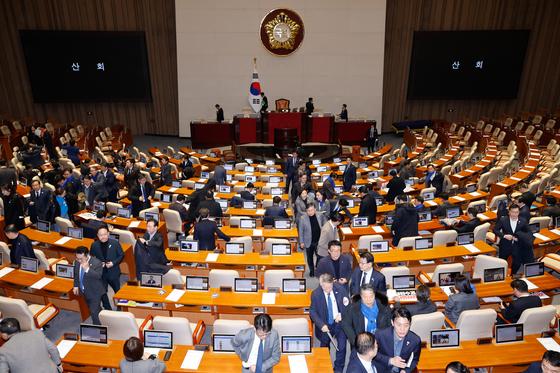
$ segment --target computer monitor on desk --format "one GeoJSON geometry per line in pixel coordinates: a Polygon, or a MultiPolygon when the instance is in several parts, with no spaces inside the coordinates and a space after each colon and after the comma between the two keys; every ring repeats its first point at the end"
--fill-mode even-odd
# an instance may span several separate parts
{"type": "Polygon", "coordinates": [[[459,329],[444,329],[442,330],[432,330],[430,337],[430,347],[433,348],[458,347],[460,343],[460,338],[459,329]]]}
{"type": "Polygon", "coordinates": [[[186,276],[186,289],[188,290],[201,291],[207,291],[209,288],[209,278],[204,276],[186,276]]]}
{"type": "Polygon", "coordinates": [[[284,278],[283,280],[282,278],[282,292],[289,293],[302,293],[306,292],[306,279],[302,278],[292,279],[288,279],[284,278]]]}
{"type": "Polygon", "coordinates": [[[524,335],[523,324],[509,324],[505,325],[495,325],[495,335],[497,344],[502,343],[516,342],[523,341],[524,335]]]}
{"type": "Polygon", "coordinates": [[[254,219],[240,219],[239,223],[239,227],[242,229],[256,229],[256,220],[254,219]]]}
{"type": "Polygon", "coordinates": [[[272,246],[272,255],[291,255],[291,246],[289,243],[285,244],[281,243],[273,243],[272,246]]]}
{"type": "Polygon", "coordinates": [[[173,333],[169,331],[148,330],[144,330],[144,348],[152,348],[169,350],[173,350],[173,333]]]}
{"type": "Polygon", "coordinates": [[[194,253],[198,252],[199,248],[198,245],[198,241],[194,240],[182,240],[180,241],[179,242],[179,250],[183,252],[187,252],[194,253]]]}
{"type": "Polygon", "coordinates": [[[234,291],[237,292],[258,292],[258,279],[256,278],[235,278],[234,281],[234,291]]]}
{"type": "Polygon", "coordinates": [[[458,218],[461,214],[461,208],[457,206],[453,206],[455,207],[450,207],[446,209],[446,218],[450,219],[454,218],[458,218]]]}
{"type": "Polygon", "coordinates": [[[117,216],[123,218],[129,219],[131,216],[131,210],[127,208],[117,208],[117,216]]]}
{"type": "Polygon", "coordinates": [[[38,220],[36,225],[38,230],[42,232],[49,233],[50,231],[50,222],[41,220],[38,220]]]}
{"type": "Polygon", "coordinates": [[[433,246],[433,238],[429,237],[430,238],[416,238],[415,241],[415,249],[418,250],[431,249],[433,246]]]}
{"type": "Polygon", "coordinates": [[[80,341],[82,342],[99,344],[103,345],[107,345],[108,341],[108,335],[106,326],[93,325],[87,324],[80,324],[80,341]]]}
{"type": "Polygon", "coordinates": [[[312,336],[281,336],[282,344],[282,350],[281,348],[283,354],[293,353],[302,354],[310,354],[312,350],[312,336]]]}
{"type": "Polygon", "coordinates": [[[468,233],[464,233],[458,234],[457,239],[457,243],[458,245],[462,245],[473,244],[474,242],[474,233],[472,232],[466,232],[468,233]]]}
{"type": "Polygon", "coordinates": [[[234,353],[235,351],[233,347],[232,342],[234,335],[232,334],[212,334],[212,348],[213,352],[224,353],[234,353]]]}
{"type": "Polygon", "coordinates": [[[81,228],[77,228],[69,227],[68,230],[68,236],[75,239],[79,239],[79,240],[83,239],[83,229],[81,228]]]}
{"type": "Polygon", "coordinates": [[[69,279],[73,279],[74,275],[74,270],[73,265],[56,263],[56,276],[59,277],[69,279]]]}
{"type": "Polygon", "coordinates": [[[351,224],[352,229],[353,228],[362,227],[367,227],[368,225],[368,217],[363,217],[357,216],[359,217],[353,217],[351,224]]]}
{"type": "Polygon", "coordinates": [[[159,213],[157,212],[145,212],[145,219],[146,221],[151,219],[155,220],[156,223],[159,224],[159,213]]]}
{"type": "Polygon", "coordinates": [[[231,186],[227,185],[220,185],[219,188],[219,192],[222,193],[231,193],[231,186]]]}
{"type": "Polygon", "coordinates": [[[427,211],[423,212],[418,212],[419,223],[420,222],[428,222],[432,220],[432,214],[430,211],[427,211]]]}
{"type": "Polygon", "coordinates": [[[228,254],[233,254],[237,255],[244,254],[244,243],[242,242],[227,242],[225,245],[225,253],[228,254]]]}
{"type": "Polygon", "coordinates": [[[524,276],[528,278],[531,277],[541,276],[544,275],[544,262],[536,262],[534,263],[525,264],[524,267],[524,276]]]}
{"type": "Polygon", "coordinates": [[[162,279],[163,275],[162,274],[152,273],[146,273],[142,272],[141,275],[140,284],[142,287],[161,288],[162,288],[163,284],[162,283],[162,279]]]}
{"type": "Polygon", "coordinates": [[[20,268],[21,270],[30,272],[37,273],[38,271],[39,262],[38,259],[21,256],[21,263],[20,268]]]}

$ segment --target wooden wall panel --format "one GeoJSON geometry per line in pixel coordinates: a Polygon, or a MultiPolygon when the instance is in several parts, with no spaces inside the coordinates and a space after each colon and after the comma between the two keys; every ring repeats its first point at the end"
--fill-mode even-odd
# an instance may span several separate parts
{"type": "Polygon", "coordinates": [[[16,118],[31,117],[41,121],[51,118],[64,122],[80,121],[84,123],[98,123],[104,125],[120,123],[127,125],[136,134],[150,133],[172,135],[178,135],[177,64],[175,18],[175,0],[1,0],[0,5],[0,49],[3,53],[0,63],[0,112],[16,118]],[[33,102],[23,54],[19,40],[18,29],[122,31],[145,31],[153,101],[146,103],[65,103],[37,104],[33,102]],[[89,111],[94,115],[88,116],[89,111]]]}
{"type": "Polygon", "coordinates": [[[388,0],[387,5],[384,84],[383,93],[383,129],[388,132],[393,122],[409,119],[428,119],[441,118],[451,120],[475,119],[484,116],[498,117],[503,114],[514,115],[524,111],[535,112],[543,107],[553,112],[560,107],[560,14],[560,1],[556,0],[388,0]],[[531,29],[531,34],[517,100],[407,100],[408,77],[414,31],[465,30],[477,30],[495,29],[531,29]]]}

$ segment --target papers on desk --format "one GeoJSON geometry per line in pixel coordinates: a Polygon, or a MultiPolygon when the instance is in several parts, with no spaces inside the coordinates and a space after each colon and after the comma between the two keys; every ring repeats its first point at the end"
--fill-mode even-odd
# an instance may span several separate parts
{"type": "Polygon", "coordinates": [[[158,356],[161,349],[159,348],[144,348],[144,356],[148,357],[152,355],[158,356]]]}
{"type": "Polygon", "coordinates": [[[61,360],[62,359],[66,358],[65,357],[75,345],[78,341],[70,340],[62,340],[57,346],[61,360]]]}
{"type": "Polygon", "coordinates": [[[266,185],[268,187],[278,187],[279,185],[279,183],[267,182],[266,185]]]}
{"type": "Polygon", "coordinates": [[[546,350],[550,350],[558,352],[560,352],[560,345],[552,338],[537,338],[537,340],[546,350]]]}
{"type": "Polygon", "coordinates": [[[262,301],[261,301],[263,305],[268,304],[272,305],[275,304],[276,298],[276,293],[272,293],[266,292],[262,294],[262,301]]]}
{"type": "Polygon", "coordinates": [[[97,216],[96,215],[88,212],[87,212],[83,213],[77,214],[79,215],[77,216],[85,220],[89,220],[97,216]]]}
{"type": "Polygon", "coordinates": [[[139,227],[141,222],[134,220],[136,221],[131,221],[129,225],[128,224],[128,228],[135,228],[139,227]]]}
{"type": "Polygon", "coordinates": [[[42,278],[42,279],[36,282],[30,286],[30,288],[39,290],[46,286],[48,284],[53,281],[53,278],[42,278]]]}
{"type": "Polygon", "coordinates": [[[166,300],[172,302],[176,302],[185,294],[185,290],[175,289],[173,289],[170,294],[166,297],[166,300]]]}
{"type": "Polygon", "coordinates": [[[481,251],[473,244],[467,244],[462,246],[470,252],[473,253],[478,253],[481,251]]]}
{"type": "Polygon", "coordinates": [[[541,291],[537,292],[529,293],[534,296],[538,296],[541,300],[544,299],[549,299],[550,297],[548,295],[541,291]]]}
{"type": "Polygon", "coordinates": [[[252,235],[258,237],[262,237],[263,235],[263,230],[261,229],[253,229],[252,235]]]}
{"type": "Polygon", "coordinates": [[[341,227],[341,232],[346,235],[351,235],[353,232],[351,228],[347,227],[341,227]]]}
{"type": "Polygon", "coordinates": [[[63,245],[73,239],[70,237],[64,236],[66,237],[63,237],[59,239],[55,242],[55,245],[63,245]]]}
{"type": "Polygon", "coordinates": [[[521,280],[525,282],[528,286],[529,291],[530,290],[534,289],[538,289],[538,286],[537,286],[527,279],[525,278],[521,278],[521,280]]]}
{"type": "Polygon", "coordinates": [[[191,350],[188,350],[186,355],[181,365],[181,369],[198,370],[201,361],[204,354],[204,351],[191,350]]]}
{"type": "Polygon", "coordinates": [[[14,271],[14,268],[10,267],[6,267],[0,270],[0,278],[4,276],[13,271],[14,271]]]}
{"type": "Polygon", "coordinates": [[[465,172],[470,173],[474,173],[475,171],[471,169],[467,169],[466,171],[465,169],[465,172]]]}
{"type": "Polygon", "coordinates": [[[291,373],[308,373],[308,367],[307,367],[305,355],[289,355],[288,358],[290,370],[291,373]]]}
{"type": "Polygon", "coordinates": [[[484,303],[499,303],[501,302],[501,298],[499,297],[483,297],[482,299],[484,303]]]}
{"type": "Polygon", "coordinates": [[[205,261],[208,262],[216,262],[218,258],[219,254],[217,253],[208,253],[206,258],[205,261]]]}
{"type": "Polygon", "coordinates": [[[465,198],[459,196],[455,196],[454,199],[461,202],[466,200],[465,199],[465,198]]]}
{"type": "Polygon", "coordinates": [[[500,182],[499,181],[496,185],[503,187],[508,187],[508,185],[500,182]]]}
{"type": "Polygon", "coordinates": [[[379,226],[373,226],[372,229],[377,233],[384,233],[384,231],[383,227],[379,226]]]}
{"type": "Polygon", "coordinates": [[[265,209],[257,209],[256,212],[257,215],[264,215],[265,213],[265,209]]]}
{"type": "Polygon", "coordinates": [[[416,190],[412,187],[408,186],[406,187],[405,187],[404,191],[405,193],[410,192],[416,190]]]}
{"type": "Polygon", "coordinates": [[[480,214],[477,214],[477,218],[481,219],[482,220],[488,220],[491,218],[486,215],[482,213],[478,213],[480,214]]]}
{"type": "Polygon", "coordinates": [[[209,157],[205,155],[204,155],[199,158],[201,159],[206,159],[209,157]]]}
{"type": "Polygon", "coordinates": [[[179,188],[174,187],[171,187],[166,191],[170,192],[174,192],[179,188]]]}
{"type": "Polygon", "coordinates": [[[468,194],[472,195],[470,196],[477,197],[482,195],[482,194],[478,192],[472,192],[468,194]]]}
{"type": "Polygon", "coordinates": [[[542,234],[538,233],[533,233],[533,236],[536,238],[538,238],[544,241],[546,241],[551,240],[548,237],[542,234]]]}
{"type": "Polygon", "coordinates": [[[560,235],[560,229],[555,229],[551,230],[551,232],[557,235],[560,235]]]}
{"type": "Polygon", "coordinates": [[[522,179],[515,177],[514,178],[513,176],[509,178],[512,180],[517,181],[521,181],[522,179]]]}
{"type": "Polygon", "coordinates": [[[452,295],[453,293],[451,291],[452,286],[442,286],[440,287],[448,297],[452,295]]]}
{"type": "Polygon", "coordinates": [[[155,202],[151,203],[152,208],[153,207],[157,207],[161,206],[161,203],[159,202],[155,202]]]}
{"type": "Polygon", "coordinates": [[[437,206],[438,204],[434,201],[425,201],[425,203],[429,206],[437,206]]]}

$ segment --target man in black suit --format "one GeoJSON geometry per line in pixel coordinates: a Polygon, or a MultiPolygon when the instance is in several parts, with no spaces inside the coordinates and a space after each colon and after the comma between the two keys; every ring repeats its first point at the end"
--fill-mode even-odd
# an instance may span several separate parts
{"type": "Polygon", "coordinates": [[[375,337],[373,334],[366,332],[356,335],[355,348],[351,353],[346,371],[346,373],[367,373],[376,372],[374,362],[374,360],[377,354],[378,348],[375,337]]]}
{"type": "Polygon", "coordinates": [[[387,190],[386,201],[389,203],[393,203],[396,197],[404,193],[406,186],[404,179],[397,175],[397,171],[393,169],[389,174],[392,178],[387,184],[388,192],[387,190]]]}
{"type": "Polygon", "coordinates": [[[261,91],[261,106],[260,111],[261,115],[262,115],[267,112],[269,106],[267,97],[263,91],[261,91]]]}
{"type": "Polygon", "coordinates": [[[73,291],[74,295],[83,295],[90,312],[92,323],[96,325],[101,325],[99,318],[99,313],[101,310],[101,299],[106,293],[106,289],[102,279],[103,269],[103,263],[97,258],[90,256],[88,248],[80,245],[76,250],[76,259],[74,263],[74,284],[73,291]]]}
{"type": "Polygon", "coordinates": [[[176,202],[172,202],[169,206],[169,209],[179,212],[182,222],[186,222],[188,219],[188,212],[185,206],[184,207],[185,200],[185,196],[181,194],[180,193],[177,197],[176,202]]]}
{"type": "Polygon", "coordinates": [[[347,308],[342,321],[344,330],[348,340],[353,347],[356,340],[356,336],[361,333],[366,331],[375,334],[377,330],[389,327],[391,324],[391,314],[389,308],[378,299],[376,299],[375,290],[371,284],[366,284],[360,287],[360,299],[347,308]]]}
{"type": "Polygon", "coordinates": [[[169,161],[168,157],[164,156],[163,156],[160,161],[161,162],[160,173],[160,180],[162,185],[171,185],[173,177],[172,176],[172,168],[170,164],[169,165],[169,161]]]}
{"type": "Polygon", "coordinates": [[[132,214],[134,217],[138,217],[140,211],[151,207],[150,199],[154,197],[155,191],[154,187],[146,181],[145,175],[141,174],[139,175],[137,184],[128,192],[128,197],[131,201],[132,209],[132,214]]]}
{"type": "Polygon", "coordinates": [[[103,227],[107,227],[107,224],[102,220],[106,217],[106,212],[100,209],[95,213],[95,217],[91,218],[86,222],[81,224],[83,230],[83,234],[84,238],[89,238],[93,239],[97,238],[97,233],[99,228],[103,227]]]}
{"type": "Polygon", "coordinates": [[[393,245],[397,246],[401,238],[408,237],[418,236],[418,214],[415,207],[411,206],[406,202],[407,196],[403,194],[397,197],[397,204],[396,211],[391,228],[393,239],[393,245]]]}
{"type": "Polygon", "coordinates": [[[344,104],[342,106],[341,112],[339,116],[340,116],[340,120],[348,122],[348,115],[347,106],[348,105],[344,104]]]}
{"type": "MultiPolygon", "coordinates": [[[[97,236],[98,240],[94,241],[90,249],[91,255],[95,257],[101,261],[103,266],[103,271],[102,278],[107,292],[109,284],[116,294],[120,288],[120,277],[121,273],[120,268],[120,264],[124,257],[124,253],[119,242],[109,237],[109,231],[107,227],[100,227],[97,232],[97,236]]],[[[102,298],[103,308],[109,310],[113,310],[106,292],[102,298]]]]}
{"type": "Polygon", "coordinates": [[[364,139],[366,142],[368,153],[371,153],[375,151],[379,135],[376,127],[376,123],[372,122],[370,127],[367,131],[366,136],[364,139]]]}
{"type": "Polygon", "coordinates": [[[416,367],[418,363],[421,351],[421,341],[420,337],[410,330],[411,320],[412,316],[406,308],[402,307],[393,309],[392,314],[392,327],[379,330],[375,334],[378,345],[378,352],[375,360],[375,364],[378,373],[404,372],[409,373],[416,371],[416,367]],[[412,359],[409,367],[407,362],[412,359]]]}
{"type": "Polygon", "coordinates": [[[458,226],[453,228],[454,229],[459,233],[467,233],[474,232],[474,229],[481,224],[480,220],[477,216],[477,210],[473,207],[471,207],[467,209],[467,213],[468,219],[466,222],[460,222],[458,226]]]}
{"type": "Polygon", "coordinates": [[[204,208],[208,210],[209,212],[209,216],[212,217],[223,217],[223,212],[221,207],[219,203],[215,201],[214,197],[213,192],[209,191],[207,191],[205,197],[205,199],[199,203],[198,208],[198,212],[200,215],[200,210],[204,208]]]}
{"type": "Polygon", "coordinates": [[[528,223],[529,222],[531,218],[530,209],[530,205],[528,205],[526,199],[522,196],[524,195],[519,195],[521,196],[517,196],[514,200],[515,202],[519,207],[520,209],[519,218],[524,220],[528,223]]]}
{"type": "Polygon", "coordinates": [[[93,208],[95,202],[103,201],[107,200],[108,196],[105,189],[98,184],[93,182],[90,176],[83,177],[83,191],[85,198],[86,208],[91,209],[93,208]]]}
{"type": "Polygon", "coordinates": [[[245,201],[254,201],[255,199],[255,195],[253,194],[254,188],[254,184],[250,182],[248,183],[247,184],[245,190],[240,192],[240,198],[245,201]]]}
{"type": "Polygon", "coordinates": [[[216,120],[218,123],[222,123],[224,120],[224,112],[222,108],[221,108],[219,104],[217,104],[215,105],[216,111],[216,120]]]}
{"type": "Polygon", "coordinates": [[[439,197],[442,200],[440,204],[433,211],[431,216],[435,216],[445,218],[446,214],[447,208],[451,207],[455,207],[448,201],[449,195],[448,193],[442,192],[439,197]]]}
{"type": "Polygon", "coordinates": [[[328,255],[324,257],[318,262],[315,273],[318,278],[324,273],[330,273],[337,282],[338,283],[348,289],[348,285],[352,272],[352,258],[347,254],[342,254],[341,243],[337,240],[333,240],[328,243],[328,255]]]}
{"type": "Polygon", "coordinates": [[[306,116],[310,116],[314,111],[314,107],[313,98],[311,97],[309,97],[305,107],[306,116]]]}
{"type": "Polygon", "coordinates": [[[125,160],[125,167],[123,171],[124,178],[125,184],[130,191],[132,187],[136,182],[140,174],[140,171],[136,165],[135,167],[135,160],[131,158],[125,160]]]}
{"type": "Polygon", "coordinates": [[[109,163],[103,163],[101,166],[101,171],[98,176],[97,182],[103,184],[108,196],[108,201],[117,202],[117,196],[119,188],[118,182],[113,171],[109,167],[109,163]]]}
{"type": "Polygon", "coordinates": [[[444,177],[442,173],[436,170],[435,166],[433,164],[429,164],[427,168],[427,172],[425,180],[425,187],[428,188],[432,187],[436,188],[435,196],[439,196],[443,191],[443,187],[444,177]]]}
{"type": "Polygon", "coordinates": [[[223,165],[219,164],[215,166],[214,171],[213,178],[215,181],[217,186],[218,185],[224,185],[226,184],[227,174],[226,170],[223,165]]]}
{"type": "Polygon", "coordinates": [[[369,252],[364,252],[360,254],[359,267],[354,270],[351,276],[350,283],[350,295],[353,296],[358,295],[360,291],[360,286],[366,284],[371,284],[375,290],[377,295],[381,294],[385,296],[387,291],[386,280],[383,274],[374,269],[374,256],[369,252]]]}
{"type": "MultiPolygon", "coordinates": [[[[519,279],[515,279],[510,284],[513,290],[513,301],[507,305],[507,307],[502,304],[500,305],[501,311],[501,316],[509,323],[517,323],[523,311],[530,308],[541,307],[542,303],[539,296],[531,295],[529,292],[527,283],[519,279]]],[[[505,323],[499,316],[497,319],[497,323],[505,323]]]]}
{"type": "Polygon", "coordinates": [[[22,155],[22,163],[31,165],[34,168],[40,168],[44,164],[44,160],[42,157],[42,147],[38,146],[28,143],[21,155],[22,155]]]}
{"type": "Polygon", "coordinates": [[[547,350],[544,354],[541,362],[535,362],[530,365],[523,373],[556,373],[560,371],[560,352],[555,351],[551,350],[547,350]]]}
{"type": "Polygon", "coordinates": [[[344,192],[350,192],[352,188],[353,185],[355,185],[357,179],[357,175],[356,168],[353,163],[351,158],[347,158],[347,164],[345,169],[343,173],[343,188],[344,192]]]}
{"type": "Polygon", "coordinates": [[[185,154],[182,161],[181,162],[179,167],[181,171],[183,180],[187,180],[194,176],[194,169],[192,161],[190,160],[190,156],[187,152],[187,154],[185,154]]]}
{"type": "MultiPolygon", "coordinates": [[[[519,217],[520,210],[518,205],[512,204],[508,210],[508,216],[504,216],[499,219],[495,225],[494,230],[495,235],[499,238],[499,257],[506,260],[516,251],[519,252],[520,249],[519,234],[521,232],[529,233],[529,228],[527,222],[519,217]]],[[[516,268],[514,272],[512,267],[512,273],[516,272],[518,268],[516,268]]]]}
{"type": "Polygon", "coordinates": [[[215,233],[220,238],[228,242],[230,241],[230,237],[223,233],[217,226],[216,222],[208,219],[209,215],[209,209],[204,208],[200,210],[199,209],[200,221],[195,224],[194,233],[194,239],[199,241],[199,250],[214,250],[216,246],[215,241],[215,233]]]}
{"type": "Polygon", "coordinates": [[[151,258],[152,262],[156,264],[165,266],[168,261],[165,254],[165,250],[163,246],[164,241],[162,236],[158,231],[158,223],[153,219],[148,219],[146,223],[146,231],[143,237],[138,239],[141,243],[145,245],[148,251],[151,258]]]}
{"type": "Polygon", "coordinates": [[[273,205],[266,208],[265,211],[264,216],[266,217],[277,218],[288,218],[288,215],[285,208],[281,206],[280,205],[281,201],[281,197],[279,196],[274,196],[273,199],[273,205]]]}
{"type": "Polygon", "coordinates": [[[295,150],[290,157],[288,157],[285,164],[286,182],[286,193],[289,193],[290,183],[296,184],[298,177],[298,169],[300,161],[299,154],[297,150],[295,150]]]}
{"type": "Polygon", "coordinates": [[[4,232],[6,236],[10,242],[10,262],[17,265],[21,265],[21,257],[37,258],[36,257],[33,250],[32,244],[28,237],[23,234],[19,233],[15,225],[11,224],[4,228],[4,232]]]}
{"type": "Polygon", "coordinates": [[[368,222],[371,226],[371,224],[376,224],[377,205],[375,199],[372,194],[368,193],[368,188],[365,186],[361,186],[359,189],[359,196],[361,199],[358,216],[363,217],[368,217],[368,222]]]}
{"type": "Polygon", "coordinates": [[[30,193],[29,204],[29,213],[32,223],[36,223],[38,219],[39,220],[50,221],[52,217],[53,212],[53,199],[50,189],[42,188],[40,180],[33,180],[31,184],[32,189],[30,193]]]}
{"type": "Polygon", "coordinates": [[[555,197],[551,196],[546,196],[547,207],[544,208],[542,216],[550,216],[552,219],[552,224],[555,225],[556,219],[556,218],[560,216],[560,207],[557,203],[557,201],[555,197]]]}
{"type": "Polygon", "coordinates": [[[334,372],[343,372],[346,353],[346,336],[342,328],[342,316],[345,312],[346,308],[350,302],[348,298],[346,289],[341,285],[335,282],[334,279],[330,273],[324,273],[319,278],[319,286],[311,293],[311,304],[309,313],[315,329],[315,335],[320,342],[321,347],[331,347],[330,339],[327,332],[336,340],[338,349],[336,353],[336,358],[334,364],[334,372]]]}

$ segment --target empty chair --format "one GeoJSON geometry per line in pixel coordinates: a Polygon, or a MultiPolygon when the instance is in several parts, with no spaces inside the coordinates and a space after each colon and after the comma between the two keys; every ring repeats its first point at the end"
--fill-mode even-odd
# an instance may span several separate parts
{"type": "Polygon", "coordinates": [[[163,285],[180,285],[184,284],[184,280],[183,277],[180,272],[176,269],[170,269],[168,272],[163,275],[162,281],[163,285]]]}
{"type": "Polygon", "coordinates": [[[68,234],[68,228],[73,228],[74,226],[74,224],[68,219],[66,219],[61,217],[57,217],[55,218],[55,222],[59,227],[61,232],[65,234],[68,234]]]}
{"type": "Polygon", "coordinates": [[[433,236],[433,245],[434,247],[439,246],[444,246],[448,244],[448,243],[452,243],[456,242],[457,238],[457,231],[453,230],[445,230],[441,231],[436,231],[433,236]]]}
{"type": "Polygon", "coordinates": [[[136,239],[134,235],[131,231],[118,229],[113,229],[112,228],[111,233],[116,234],[119,236],[119,243],[124,244],[130,244],[133,248],[136,242],[136,239]]]}
{"type": "Polygon", "coordinates": [[[442,273],[457,272],[462,274],[464,270],[464,265],[461,263],[453,263],[449,264],[440,264],[436,266],[433,273],[427,273],[421,270],[417,278],[423,283],[434,282],[437,284],[439,280],[439,274],[442,273]]]}
{"type": "Polygon", "coordinates": [[[131,312],[103,310],[99,313],[99,317],[101,324],[108,327],[108,339],[113,340],[126,340],[131,337],[136,337],[143,338],[143,329],[150,329],[152,325],[152,317],[148,315],[147,319],[135,318],[131,312]]]}
{"type": "Polygon", "coordinates": [[[266,270],[264,273],[264,289],[275,288],[282,289],[282,279],[292,279],[296,277],[293,271],[288,269],[287,270],[283,269],[278,270],[266,270]]]}
{"type": "Polygon", "coordinates": [[[183,234],[183,223],[179,212],[175,210],[167,209],[163,209],[163,216],[165,223],[166,221],[166,226],[170,243],[175,242],[178,234],[179,235],[183,234]]]}
{"type": "Polygon", "coordinates": [[[544,262],[546,267],[555,271],[556,272],[560,273],[560,255],[552,253],[549,253],[544,256],[540,261],[544,262]]]}
{"type": "Polygon", "coordinates": [[[358,250],[360,250],[364,249],[369,250],[370,248],[370,243],[376,241],[381,241],[383,240],[383,236],[378,234],[374,235],[368,235],[360,236],[358,242],[358,250]]]}
{"type": "Polygon", "coordinates": [[[139,218],[141,219],[145,219],[145,214],[148,212],[155,213],[159,213],[159,211],[158,207],[151,207],[140,211],[139,214],[139,218]]]}
{"type": "Polygon", "coordinates": [[[490,176],[490,172],[486,172],[481,175],[478,181],[477,189],[485,191],[488,189],[489,178],[490,176]]]}
{"type": "Polygon", "coordinates": [[[38,329],[42,328],[56,316],[59,311],[57,307],[50,303],[46,305],[32,304],[26,304],[25,300],[0,296],[0,312],[3,318],[8,318],[12,317],[18,319],[22,331],[38,329]]]}
{"type": "Polygon", "coordinates": [[[408,247],[415,247],[415,242],[416,238],[423,238],[420,236],[414,236],[412,237],[404,237],[400,239],[398,244],[397,247],[403,249],[401,248],[408,247]]]}
{"type": "Polygon", "coordinates": [[[506,200],[507,200],[507,195],[503,194],[501,194],[493,197],[488,205],[488,209],[491,210],[496,210],[498,207],[498,205],[501,201],[506,200]]]}
{"type": "Polygon", "coordinates": [[[33,249],[35,256],[39,261],[39,269],[42,270],[50,270],[56,263],[61,261],[63,259],[57,258],[47,258],[45,254],[42,250],[38,249],[33,249]]]}
{"type": "Polygon", "coordinates": [[[550,330],[550,325],[554,318],[556,314],[556,307],[553,305],[548,305],[542,307],[530,308],[523,311],[517,323],[522,323],[524,330],[524,335],[540,334],[544,331],[550,330]]]}
{"type": "Polygon", "coordinates": [[[11,263],[10,256],[10,250],[8,246],[5,242],[0,241],[0,255],[2,255],[2,263],[6,264],[10,264],[11,263]]]}
{"type": "Polygon", "coordinates": [[[479,201],[475,201],[468,204],[467,209],[467,210],[472,207],[482,206],[486,207],[486,202],[485,200],[481,200],[479,201]]]}
{"type": "Polygon", "coordinates": [[[213,334],[231,334],[235,335],[240,331],[244,329],[248,328],[252,325],[246,320],[238,320],[220,319],[216,319],[213,325],[213,334]]]}
{"type": "Polygon", "coordinates": [[[423,342],[424,341],[429,342],[432,330],[444,329],[445,317],[442,312],[432,312],[434,313],[422,314],[412,316],[410,330],[417,334],[423,342]]]}
{"type": "MultiPolygon", "coordinates": [[[[496,311],[492,309],[479,309],[477,310],[466,310],[461,313],[455,327],[460,330],[460,339],[463,341],[472,340],[476,340],[479,338],[492,338],[494,325],[497,315],[496,311]]],[[[553,306],[554,311],[553,316],[555,312],[555,310],[553,306]]]]}
{"type": "Polygon", "coordinates": [[[436,191],[436,188],[434,187],[431,187],[427,188],[423,188],[420,193],[420,195],[424,198],[426,198],[426,194],[430,194],[431,192],[431,195],[435,195],[436,191]]]}
{"type": "Polygon", "coordinates": [[[113,215],[117,215],[118,211],[119,208],[123,208],[122,204],[113,202],[106,202],[105,206],[108,214],[113,215]]]}
{"type": "Polygon", "coordinates": [[[239,272],[235,270],[213,269],[209,272],[209,288],[229,287],[234,288],[234,279],[239,277],[239,272]]]}
{"type": "Polygon", "coordinates": [[[229,225],[232,227],[239,227],[240,223],[240,220],[245,219],[251,219],[251,217],[247,216],[231,216],[229,221],[229,225]]]}
{"type": "Polygon", "coordinates": [[[310,321],[306,318],[290,318],[286,319],[274,319],[272,323],[272,328],[278,332],[279,338],[281,341],[282,336],[304,336],[311,335],[310,321]]]}
{"type": "Polygon", "coordinates": [[[290,244],[290,241],[286,239],[267,238],[264,243],[263,250],[262,254],[267,254],[272,253],[272,245],[275,244],[290,244]]]}
{"type": "Polygon", "coordinates": [[[380,270],[380,273],[384,275],[386,282],[387,289],[388,288],[392,288],[393,282],[393,277],[396,276],[406,275],[410,275],[410,270],[408,267],[404,266],[397,266],[395,267],[385,267],[380,270]]]}
{"type": "Polygon", "coordinates": [[[508,274],[508,263],[506,260],[499,258],[487,255],[482,254],[476,256],[475,261],[473,268],[473,278],[480,278],[484,281],[484,269],[500,268],[504,268],[504,275],[507,276],[508,274]]]}
{"type": "Polygon", "coordinates": [[[170,331],[173,333],[173,345],[185,345],[189,346],[199,344],[203,336],[206,329],[206,325],[202,320],[197,323],[190,323],[188,319],[183,317],[179,317],[155,316],[153,319],[153,330],[170,331]]]}
{"type": "Polygon", "coordinates": [[[544,229],[548,228],[551,225],[552,219],[550,216],[541,216],[539,217],[532,217],[529,222],[529,224],[538,223],[539,223],[539,227],[541,230],[544,229]]]}
{"type": "Polygon", "coordinates": [[[244,251],[244,253],[249,253],[253,251],[252,245],[253,241],[251,236],[244,236],[240,237],[232,237],[230,241],[232,243],[243,243],[244,251]]]}

